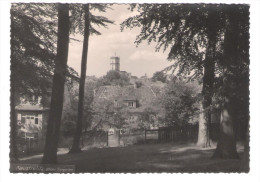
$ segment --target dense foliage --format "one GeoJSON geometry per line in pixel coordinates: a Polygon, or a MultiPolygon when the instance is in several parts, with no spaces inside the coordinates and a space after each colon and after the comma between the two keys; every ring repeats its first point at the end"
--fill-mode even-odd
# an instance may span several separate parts
{"type": "Polygon", "coordinates": [[[130,84],[130,80],[128,76],[126,74],[116,71],[110,70],[112,71],[107,72],[107,74],[106,75],[99,79],[99,83],[97,83],[101,86],[102,85],[116,85],[123,86],[128,85],[130,84]]]}
{"type": "MultiPolygon", "coordinates": [[[[78,94],[79,94],[78,89],[78,84],[79,83],[75,82],[72,84],[67,84],[67,88],[68,90],[69,91],[65,92],[65,96],[68,100],[68,101],[64,108],[63,122],[62,127],[62,131],[65,135],[70,136],[75,132],[76,123],[77,119],[78,99],[79,99],[78,94]]],[[[84,102],[84,109],[83,122],[82,129],[86,131],[86,130],[90,129],[90,128],[92,124],[94,111],[92,106],[94,97],[94,90],[96,89],[97,85],[97,80],[92,78],[86,80],[84,102]]]]}
{"type": "MultiPolygon", "coordinates": [[[[13,3],[10,11],[11,15],[11,79],[11,111],[12,115],[11,120],[11,140],[11,155],[15,155],[12,148],[15,147],[14,141],[16,137],[16,126],[15,105],[19,104],[19,99],[21,96],[25,98],[30,98],[33,96],[42,96],[43,98],[50,95],[52,81],[51,81],[54,74],[55,61],[57,52],[57,47],[58,13],[56,4],[30,3],[13,3]]],[[[66,76],[76,77],[77,73],[71,68],[65,66],[66,70],[64,72],[66,76]]],[[[50,103],[42,103],[46,105],[50,103]]],[[[44,98],[42,101],[46,101],[44,98]]]]}
{"type": "Polygon", "coordinates": [[[152,81],[157,82],[155,81],[160,81],[164,83],[167,81],[167,77],[163,72],[159,71],[157,72],[155,72],[152,77],[152,79],[151,77],[152,81]]]}
{"type": "Polygon", "coordinates": [[[115,103],[112,101],[106,99],[102,99],[95,102],[95,104],[93,106],[93,112],[94,110],[93,117],[93,121],[92,129],[99,130],[97,129],[102,129],[113,127],[120,129],[121,129],[125,126],[126,122],[127,114],[127,108],[125,105],[115,106],[115,103]]]}
{"type": "MultiPolygon", "coordinates": [[[[97,28],[98,27],[103,27],[107,28],[107,25],[113,23],[113,21],[108,19],[107,17],[95,15],[96,12],[106,12],[107,9],[111,8],[110,6],[112,5],[108,4],[89,4],[89,15],[87,16],[89,19],[90,23],[89,27],[90,35],[101,35],[101,34],[97,28]]],[[[85,25],[85,15],[84,6],[87,4],[73,4],[70,6],[71,14],[71,33],[74,34],[80,33],[80,34],[84,35],[85,25]]]]}
{"type": "Polygon", "coordinates": [[[199,98],[200,88],[197,83],[187,83],[183,81],[171,81],[166,87],[161,99],[162,105],[164,109],[165,115],[165,121],[164,119],[166,126],[167,126],[175,124],[180,124],[178,125],[186,124],[192,122],[198,122],[199,106],[199,102],[198,104],[199,98]]]}
{"type": "MultiPolygon", "coordinates": [[[[57,50],[56,51],[57,39],[57,10],[55,4],[31,3],[25,3],[23,4],[19,3],[17,4],[12,4],[11,11],[11,68],[12,86],[14,87],[16,94],[27,96],[48,94],[51,87],[51,81],[54,71],[54,61],[57,50]]],[[[68,67],[67,76],[77,76],[77,73],[73,69],[68,67]]]]}
{"type": "Polygon", "coordinates": [[[13,4],[11,10],[11,60],[12,84],[15,88],[17,93],[24,95],[31,95],[37,93],[47,92],[46,89],[51,87],[49,81],[53,73],[56,50],[57,30],[57,12],[55,12],[55,6],[43,4],[13,4]]]}
{"type": "Polygon", "coordinates": [[[203,84],[201,101],[202,105],[201,120],[199,130],[198,145],[205,147],[209,147],[209,126],[211,121],[212,103],[212,96],[219,96],[218,100],[222,100],[221,105],[225,102],[226,92],[236,93],[228,99],[233,99],[235,104],[232,107],[232,118],[235,128],[246,126],[249,118],[248,115],[248,89],[249,77],[248,73],[249,57],[248,53],[249,47],[248,29],[249,25],[248,20],[248,5],[202,4],[132,4],[129,9],[138,11],[137,15],[127,18],[121,25],[122,30],[128,28],[140,27],[140,32],[135,39],[137,45],[144,41],[150,42],[156,42],[155,50],[169,51],[168,56],[168,60],[173,61],[172,65],[164,70],[171,71],[181,77],[187,76],[191,79],[201,79],[203,84]],[[238,103],[244,106],[243,114],[239,113],[238,103]],[[226,78],[230,81],[226,85],[221,81],[226,78]],[[234,41],[229,41],[230,36],[236,43],[233,48],[234,41]],[[231,28],[231,34],[227,33],[231,28]],[[227,87],[232,87],[237,89],[231,89],[227,87]],[[239,79],[244,81],[239,83],[239,79]],[[238,95],[242,96],[239,99],[238,95]]]}

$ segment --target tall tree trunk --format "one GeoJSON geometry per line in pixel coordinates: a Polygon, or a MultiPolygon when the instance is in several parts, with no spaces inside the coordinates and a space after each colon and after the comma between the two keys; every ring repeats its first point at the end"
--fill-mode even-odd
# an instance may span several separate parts
{"type": "Polygon", "coordinates": [[[209,17],[209,21],[208,36],[208,44],[207,48],[206,57],[204,64],[203,84],[202,93],[203,97],[201,109],[200,108],[199,127],[198,138],[197,145],[201,147],[206,148],[210,147],[210,132],[211,114],[211,110],[213,91],[214,80],[215,64],[215,51],[217,34],[215,25],[211,23],[215,22],[216,16],[214,13],[210,13],[209,17]]]}
{"type": "Polygon", "coordinates": [[[235,5],[234,7],[229,9],[226,13],[227,13],[227,23],[225,35],[224,40],[224,57],[223,66],[224,70],[223,81],[223,101],[221,114],[220,129],[220,133],[219,140],[217,144],[217,147],[213,156],[213,158],[239,158],[236,148],[236,143],[234,131],[234,122],[236,122],[234,119],[236,113],[234,109],[235,97],[236,90],[234,82],[236,78],[234,73],[237,68],[238,64],[238,44],[239,38],[238,33],[239,35],[238,18],[238,9],[235,5]]]}
{"type": "Polygon", "coordinates": [[[86,76],[87,58],[88,51],[89,31],[89,27],[90,23],[89,18],[89,4],[86,4],[85,6],[84,4],[85,20],[84,37],[82,54],[81,67],[81,74],[79,88],[79,93],[78,112],[78,117],[77,124],[75,132],[74,137],[72,148],[71,147],[70,153],[74,153],[79,152],[81,151],[80,146],[80,140],[82,132],[83,113],[84,109],[84,96],[85,80],[86,76]]]}
{"type": "Polygon", "coordinates": [[[64,93],[65,77],[66,70],[68,57],[69,37],[69,27],[70,29],[69,20],[69,4],[58,4],[58,31],[57,52],[53,81],[52,91],[51,104],[49,114],[45,145],[43,158],[42,159],[42,164],[53,164],[57,163],[57,149],[59,132],[62,114],[64,93]]]}
{"type": "Polygon", "coordinates": [[[236,150],[236,145],[235,136],[233,128],[233,118],[231,108],[232,110],[231,102],[233,101],[230,101],[228,96],[227,95],[224,99],[224,102],[222,106],[221,116],[220,127],[220,134],[219,139],[217,145],[217,147],[213,156],[213,158],[238,158],[238,154],[236,150]]]}
{"type": "Polygon", "coordinates": [[[205,62],[204,67],[203,86],[202,94],[203,96],[203,100],[201,105],[199,121],[199,128],[197,145],[204,148],[210,147],[210,138],[209,133],[211,118],[211,108],[213,91],[214,77],[214,69],[215,69],[213,57],[211,57],[205,62]]]}

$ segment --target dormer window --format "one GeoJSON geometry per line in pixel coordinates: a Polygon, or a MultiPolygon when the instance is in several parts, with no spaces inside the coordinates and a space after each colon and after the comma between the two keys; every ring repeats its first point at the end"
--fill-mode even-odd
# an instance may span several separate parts
{"type": "Polygon", "coordinates": [[[128,107],[134,107],[134,102],[132,101],[128,101],[128,107]]]}
{"type": "Polygon", "coordinates": [[[127,107],[132,108],[136,108],[136,100],[125,100],[125,103],[127,107]]]}

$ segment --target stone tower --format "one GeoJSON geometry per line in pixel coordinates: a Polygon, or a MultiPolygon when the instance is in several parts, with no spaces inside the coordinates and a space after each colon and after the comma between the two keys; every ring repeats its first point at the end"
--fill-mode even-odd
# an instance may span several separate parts
{"type": "Polygon", "coordinates": [[[111,70],[118,71],[120,71],[120,58],[116,56],[112,56],[114,57],[110,57],[110,60],[111,70]]]}

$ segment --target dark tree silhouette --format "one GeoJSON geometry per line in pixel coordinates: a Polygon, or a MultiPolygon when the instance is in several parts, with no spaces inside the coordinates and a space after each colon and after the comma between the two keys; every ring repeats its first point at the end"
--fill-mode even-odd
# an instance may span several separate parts
{"type": "Polygon", "coordinates": [[[219,87],[214,89],[220,91],[220,99],[223,98],[221,129],[220,139],[215,157],[237,157],[234,138],[238,132],[234,131],[234,127],[242,126],[241,121],[242,119],[247,127],[248,119],[248,67],[249,63],[248,48],[248,33],[247,28],[248,12],[246,5],[234,5],[186,4],[142,4],[140,5],[134,4],[129,7],[133,10],[137,7],[139,14],[127,19],[121,24],[123,30],[125,28],[141,27],[141,31],[136,40],[137,45],[146,39],[149,43],[153,41],[157,42],[156,50],[159,51],[162,47],[164,51],[169,48],[168,60],[175,60],[174,64],[166,69],[166,71],[172,69],[173,72],[178,71],[177,76],[188,76],[192,79],[203,76],[203,84],[202,115],[201,130],[202,142],[198,141],[198,144],[202,143],[202,146],[207,147],[209,143],[209,129],[213,90],[214,86],[219,87]],[[215,85],[216,80],[223,79],[228,81],[215,85]],[[243,110],[238,109],[239,103],[243,105],[243,110]],[[233,92],[237,97],[230,97],[233,92]],[[234,17],[231,14],[238,11],[234,17]],[[236,22],[238,25],[229,22],[236,22]],[[218,79],[215,79],[216,75],[218,75],[218,79]],[[238,10],[231,10],[233,8],[238,10]]]}
{"type": "MultiPolygon", "coordinates": [[[[241,111],[237,108],[237,104],[241,102],[239,97],[241,97],[245,100],[243,105],[247,105],[247,107],[244,107],[242,111],[244,114],[248,115],[248,105],[246,104],[248,101],[248,88],[249,80],[241,84],[239,79],[245,77],[249,78],[248,75],[249,57],[248,50],[249,42],[248,44],[249,37],[248,33],[249,21],[249,11],[248,6],[235,5],[233,6],[229,6],[224,9],[226,17],[226,25],[224,41],[224,58],[222,63],[223,65],[223,82],[222,95],[223,99],[222,104],[222,108],[220,126],[220,134],[218,143],[213,158],[238,158],[238,154],[236,150],[236,140],[235,136],[234,125],[241,124],[241,118],[236,117],[241,111]],[[245,87],[245,89],[242,93],[239,89],[239,85],[245,87]]],[[[246,140],[245,149],[249,148],[248,147],[248,139],[246,140]]],[[[248,117],[246,123],[245,132],[248,127],[248,117]]]]}
{"type": "Polygon", "coordinates": [[[54,71],[52,91],[51,104],[49,114],[47,130],[46,139],[43,158],[42,159],[42,164],[53,164],[57,163],[57,152],[58,138],[61,120],[63,105],[64,88],[65,80],[65,76],[67,64],[68,57],[69,37],[69,31],[70,27],[69,22],[69,4],[57,4],[58,14],[58,30],[57,49],[57,53],[55,63],[55,67],[54,71]]]}
{"type": "Polygon", "coordinates": [[[79,152],[81,151],[80,146],[80,140],[82,133],[82,129],[84,105],[84,96],[85,80],[86,76],[87,60],[89,37],[90,33],[98,34],[99,35],[100,34],[90,23],[100,25],[106,27],[106,23],[111,23],[113,22],[104,17],[100,16],[94,16],[94,15],[90,13],[90,9],[97,9],[104,12],[105,11],[107,7],[106,5],[96,4],[91,5],[89,4],[77,4],[72,7],[72,14],[73,20],[72,24],[74,29],[79,31],[81,33],[83,32],[84,37],[82,54],[81,65],[81,72],[79,88],[79,93],[78,112],[78,116],[76,128],[74,136],[72,148],[71,147],[70,153],[74,153],[79,152]],[[81,23],[81,16],[79,16],[83,14],[84,16],[84,25],[82,26],[81,23]],[[84,27],[82,30],[81,26],[82,27],[84,27]]]}
{"type": "Polygon", "coordinates": [[[128,85],[130,84],[130,80],[128,76],[119,72],[114,70],[109,70],[111,71],[108,71],[106,75],[102,77],[98,80],[98,86],[109,85],[114,85],[123,86],[128,85]]]}
{"type": "Polygon", "coordinates": [[[156,72],[153,74],[152,81],[156,82],[154,81],[160,81],[164,83],[167,81],[167,77],[163,72],[159,71],[157,72],[156,72]]]}
{"type": "MultiPolygon", "coordinates": [[[[55,4],[33,3],[14,3],[11,7],[11,85],[11,98],[12,106],[11,113],[12,117],[11,122],[11,141],[15,140],[16,138],[16,132],[12,132],[16,129],[16,116],[14,112],[16,104],[19,104],[19,97],[29,98],[33,96],[42,96],[42,105],[47,106],[47,103],[45,98],[50,96],[49,91],[51,88],[51,82],[54,70],[54,61],[57,50],[57,11],[55,4]]],[[[67,76],[76,77],[77,75],[73,68],[67,67],[66,74],[67,76]]],[[[17,144],[13,145],[11,142],[11,151],[10,159],[12,160],[12,155],[16,155],[12,150],[17,144]]]]}
{"type": "Polygon", "coordinates": [[[54,41],[56,37],[56,24],[54,19],[50,20],[51,17],[55,16],[52,5],[48,4],[35,4],[13,3],[10,10],[11,16],[11,74],[10,78],[11,82],[11,113],[10,156],[10,161],[17,161],[17,124],[15,111],[15,107],[19,102],[19,96],[28,97],[47,94],[47,90],[50,86],[49,79],[51,78],[53,69],[55,54],[54,55],[55,50],[54,41]]]}
{"type": "Polygon", "coordinates": [[[203,74],[202,83],[203,81],[202,97],[203,95],[202,106],[198,140],[198,145],[205,147],[209,147],[209,129],[214,80],[215,66],[218,59],[216,52],[217,48],[218,38],[222,32],[221,9],[221,5],[213,5],[199,4],[195,5],[185,4],[145,4],[141,5],[132,5],[132,9],[137,7],[140,13],[139,15],[129,18],[122,23],[122,28],[129,27],[141,26],[141,32],[137,37],[136,43],[138,44],[145,40],[149,43],[153,41],[157,42],[156,50],[159,51],[163,47],[164,52],[170,46],[170,50],[168,56],[169,61],[175,60],[174,64],[165,70],[178,70],[177,76],[187,76],[191,79],[200,78],[203,74]]]}
{"type": "Polygon", "coordinates": [[[75,132],[74,137],[72,148],[71,147],[70,153],[72,153],[79,152],[80,150],[79,146],[80,142],[80,139],[82,131],[83,109],[84,111],[84,90],[86,74],[87,58],[88,49],[89,33],[90,35],[89,28],[90,23],[89,18],[89,4],[85,4],[83,8],[84,9],[85,17],[84,19],[85,21],[84,37],[82,54],[81,67],[81,73],[79,87],[79,91],[78,110],[78,118],[75,132]]]}

